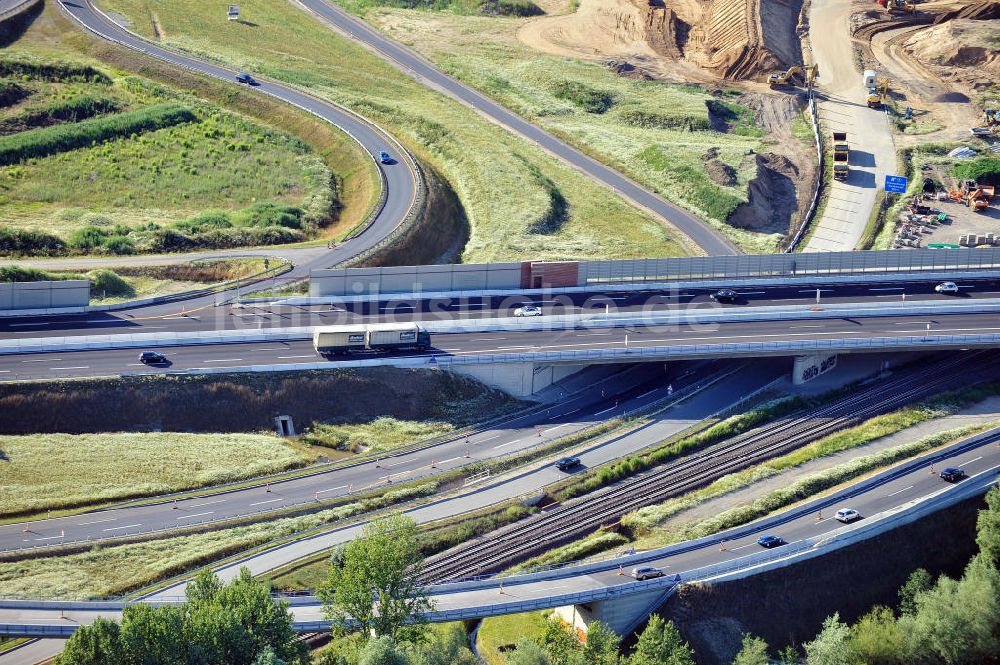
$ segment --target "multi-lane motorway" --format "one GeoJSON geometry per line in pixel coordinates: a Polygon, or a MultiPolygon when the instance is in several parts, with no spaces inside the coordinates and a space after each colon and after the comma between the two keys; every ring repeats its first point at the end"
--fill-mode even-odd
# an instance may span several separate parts
{"type": "MultiPolygon", "coordinates": [[[[481,430],[431,446],[317,474],[237,491],[224,491],[211,495],[57,518],[0,526],[0,550],[46,547],[76,541],[99,540],[158,530],[181,528],[332,499],[422,477],[522,451],[584,429],[616,415],[667,399],[669,386],[677,393],[706,383],[706,377],[732,371],[737,365],[722,367],[707,362],[688,365],[648,365],[619,374],[560,400],[556,406],[526,415],[514,417],[481,430]]],[[[586,458],[588,464],[599,464],[645,446],[706,417],[779,376],[781,370],[762,362],[748,365],[750,371],[728,376],[726,382],[707,387],[663,417],[667,430],[652,428],[639,437],[618,441],[616,446],[604,446],[586,458]]],[[[538,488],[534,479],[529,485],[513,487],[510,496],[538,488]]],[[[476,500],[477,508],[489,504],[476,500]]]]}
{"type": "MultiPolygon", "coordinates": [[[[675,355],[685,352],[713,357],[720,345],[771,341],[775,346],[767,353],[749,347],[743,355],[789,355],[779,345],[813,341],[835,342],[879,338],[890,340],[916,337],[927,338],[977,334],[1000,334],[1000,325],[994,312],[979,313],[826,318],[779,320],[730,321],[625,327],[596,327],[559,330],[536,329],[489,332],[436,333],[432,338],[433,349],[424,353],[398,354],[412,365],[441,363],[452,356],[473,363],[478,356],[485,362],[496,362],[503,355],[513,361],[550,352],[611,351],[628,349],[636,354],[644,350],[666,350],[675,355]]],[[[167,358],[168,365],[150,366],[139,363],[135,348],[125,348],[0,355],[0,380],[104,376],[130,373],[147,374],[183,371],[231,369],[259,366],[294,368],[324,362],[307,340],[156,347],[167,358]]],[[[724,354],[741,355],[740,348],[728,348],[724,354]]],[[[348,360],[368,357],[361,353],[348,360]]]]}
{"type": "MultiPolygon", "coordinates": [[[[756,539],[764,533],[776,534],[787,541],[786,550],[790,553],[842,530],[845,526],[833,519],[834,512],[841,507],[850,507],[859,511],[863,518],[854,524],[855,529],[865,529],[867,521],[881,514],[903,508],[922,498],[937,495],[950,486],[927,469],[960,466],[972,477],[963,482],[983,491],[995,481],[1000,464],[999,431],[991,431],[940,452],[933,453],[830,496],[794,508],[779,517],[722,532],[714,538],[611,561],[597,569],[587,568],[577,571],[571,566],[540,576],[503,578],[502,588],[498,581],[466,586],[430,588],[436,612],[464,611],[467,617],[495,615],[519,610],[516,604],[534,600],[541,606],[561,604],[558,596],[632,584],[630,578],[621,574],[636,562],[659,567],[670,577],[679,574],[684,581],[688,572],[718,564],[739,564],[739,560],[761,551],[756,539]]],[[[5,603],[0,606],[0,624],[59,626],[90,623],[97,615],[116,616],[118,611],[68,607],[61,618],[59,608],[42,608],[5,603]]],[[[325,618],[316,600],[302,599],[291,606],[296,622],[322,622],[325,618]]],[[[181,585],[158,591],[149,600],[166,600],[181,595],[181,585]]],[[[783,548],[775,548],[774,554],[780,556],[783,548]]],[[[344,529],[344,538],[349,537],[349,529],[344,529]]]]}
{"type": "MultiPolygon", "coordinates": [[[[675,311],[718,306],[709,296],[718,289],[709,288],[660,289],[645,291],[623,291],[610,286],[580,292],[480,297],[431,297],[415,300],[387,295],[369,300],[304,306],[263,304],[240,306],[189,306],[171,305],[165,314],[154,308],[137,308],[112,312],[49,316],[0,318],[0,337],[19,338],[61,337],[82,335],[181,332],[332,325],[368,321],[446,320],[511,316],[514,309],[524,304],[537,304],[546,316],[608,310],[614,313],[675,311]]],[[[737,287],[738,301],[724,305],[738,311],[748,308],[815,303],[818,289],[822,305],[862,302],[880,303],[905,301],[912,302],[962,302],[974,298],[992,298],[1000,295],[1000,280],[989,277],[975,280],[960,280],[960,296],[936,294],[934,288],[939,282],[920,279],[903,283],[895,282],[838,283],[834,280],[827,284],[737,287]]]]}

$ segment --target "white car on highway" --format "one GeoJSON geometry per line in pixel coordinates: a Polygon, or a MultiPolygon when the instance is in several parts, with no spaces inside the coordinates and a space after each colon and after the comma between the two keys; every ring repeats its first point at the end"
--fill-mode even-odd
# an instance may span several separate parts
{"type": "Polygon", "coordinates": [[[860,519],[861,515],[857,510],[849,508],[845,508],[837,511],[835,519],[843,523],[848,523],[860,519]]]}
{"type": "Polygon", "coordinates": [[[956,294],[959,292],[959,288],[957,284],[953,282],[942,282],[934,287],[935,292],[941,294],[956,294]]]}
{"type": "Polygon", "coordinates": [[[514,310],[514,317],[525,317],[542,316],[542,310],[538,307],[534,305],[522,305],[514,310]]]}

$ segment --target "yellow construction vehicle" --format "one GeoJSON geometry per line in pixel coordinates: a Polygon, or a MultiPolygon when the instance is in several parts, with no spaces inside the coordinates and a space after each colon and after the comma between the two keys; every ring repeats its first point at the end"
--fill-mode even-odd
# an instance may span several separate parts
{"type": "Polygon", "coordinates": [[[798,66],[794,66],[783,72],[769,74],[768,83],[772,88],[789,84],[795,76],[802,75],[808,88],[812,86],[818,73],[818,67],[815,65],[798,66]]]}
{"type": "Polygon", "coordinates": [[[915,4],[910,0],[879,0],[878,4],[882,5],[886,13],[915,13],[915,4]]]}
{"type": "Polygon", "coordinates": [[[875,86],[869,88],[866,100],[868,107],[873,108],[881,108],[884,104],[889,90],[890,84],[889,80],[884,78],[879,78],[876,82],[875,86]]]}

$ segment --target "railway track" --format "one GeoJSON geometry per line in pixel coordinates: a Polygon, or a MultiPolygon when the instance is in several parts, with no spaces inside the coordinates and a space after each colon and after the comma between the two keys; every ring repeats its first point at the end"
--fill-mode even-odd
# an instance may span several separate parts
{"type": "Polygon", "coordinates": [[[615,524],[627,513],[704,486],[722,477],[775,457],[834,432],[948,389],[968,386],[1000,375],[1000,362],[993,360],[988,352],[974,352],[958,357],[941,358],[921,368],[912,369],[840,398],[829,404],[806,413],[787,417],[719,443],[635,477],[471,541],[428,559],[421,572],[421,579],[427,583],[448,581],[495,572],[543,551],[570,541],[603,525],[615,524]]]}

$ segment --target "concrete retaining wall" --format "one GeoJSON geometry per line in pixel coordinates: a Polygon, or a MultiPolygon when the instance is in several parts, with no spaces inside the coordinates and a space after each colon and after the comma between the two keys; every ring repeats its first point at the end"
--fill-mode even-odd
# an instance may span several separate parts
{"type": "Polygon", "coordinates": [[[86,280],[58,280],[49,281],[0,283],[0,310],[31,310],[49,308],[63,308],[82,307],[88,305],[90,297],[90,282],[86,280]]]}

